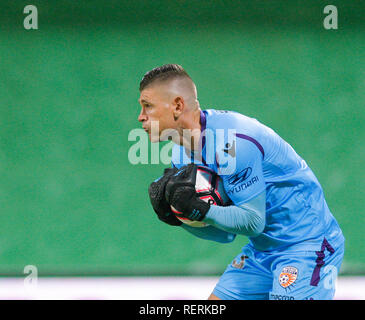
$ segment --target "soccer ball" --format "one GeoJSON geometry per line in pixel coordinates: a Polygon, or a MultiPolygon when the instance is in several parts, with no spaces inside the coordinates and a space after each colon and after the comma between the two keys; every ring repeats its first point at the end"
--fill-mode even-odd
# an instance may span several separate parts
{"type": "MultiPolygon", "coordinates": [[[[217,175],[214,171],[209,168],[201,166],[198,166],[197,170],[195,187],[196,191],[196,196],[203,200],[211,205],[226,206],[232,203],[224,189],[223,182],[220,176],[217,175]]],[[[205,222],[199,221],[193,221],[187,218],[181,216],[181,212],[177,211],[172,205],[171,208],[172,211],[180,221],[192,227],[205,227],[209,225],[205,222]]]]}

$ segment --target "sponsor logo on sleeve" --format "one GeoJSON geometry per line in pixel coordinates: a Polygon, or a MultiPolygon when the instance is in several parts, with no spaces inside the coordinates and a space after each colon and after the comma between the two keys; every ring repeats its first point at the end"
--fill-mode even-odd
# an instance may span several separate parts
{"type": "Polygon", "coordinates": [[[252,171],[252,167],[248,167],[237,173],[228,179],[229,184],[233,185],[233,187],[232,187],[227,191],[228,195],[233,195],[233,194],[244,190],[248,188],[254,184],[259,181],[259,177],[255,176],[251,177],[252,171]]]}
{"type": "Polygon", "coordinates": [[[252,168],[250,167],[248,167],[239,172],[234,175],[228,180],[230,184],[236,184],[244,181],[248,179],[250,176],[252,172],[252,168]]]}

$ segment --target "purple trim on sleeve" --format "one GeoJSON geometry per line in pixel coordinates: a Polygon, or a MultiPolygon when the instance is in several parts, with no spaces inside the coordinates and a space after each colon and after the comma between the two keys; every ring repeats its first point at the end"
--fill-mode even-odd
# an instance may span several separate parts
{"type": "MultiPolygon", "coordinates": [[[[200,115],[201,132],[203,136],[202,135],[201,146],[201,151],[205,150],[204,149],[204,148],[206,141],[205,133],[204,132],[206,128],[206,116],[204,112],[204,111],[201,110],[200,115]]],[[[202,152],[202,161],[205,166],[207,166],[203,152],[202,152]]]]}
{"type": "Polygon", "coordinates": [[[316,265],[312,274],[312,277],[310,283],[311,286],[317,286],[320,280],[320,271],[324,264],[325,264],[324,260],[325,256],[325,252],[326,248],[330,253],[332,255],[335,251],[333,248],[326,239],[325,237],[324,239],[320,251],[316,251],[317,258],[316,261],[316,265]]]}
{"type": "MultiPolygon", "coordinates": [[[[202,110],[200,113],[200,120],[201,128],[201,132],[204,133],[205,129],[206,129],[206,116],[204,112],[202,110]]],[[[203,134],[201,147],[202,151],[205,145],[206,139],[205,134],[203,134]]]]}
{"type": "Polygon", "coordinates": [[[200,119],[201,129],[202,133],[205,129],[206,127],[206,117],[205,113],[201,110],[200,115],[200,119]]]}
{"type": "Polygon", "coordinates": [[[262,154],[263,158],[264,158],[265,155],[264,150],[262,146],[258,141],[251,137],[243,134],[237,133],[238,134],[234,134],[239,138],[245,139],[255,144],[258,148],[262,154]]]}

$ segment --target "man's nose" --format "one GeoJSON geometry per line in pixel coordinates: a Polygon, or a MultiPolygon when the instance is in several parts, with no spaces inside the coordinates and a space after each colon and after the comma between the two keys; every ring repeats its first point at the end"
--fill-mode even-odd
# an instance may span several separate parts
{"type": "Polygon", "coordinates": [[[142,109],[138,117],[138,121],[141,122],[146,121],[147,119],[147,115],[145,114],[143,109],[142,109]]]}

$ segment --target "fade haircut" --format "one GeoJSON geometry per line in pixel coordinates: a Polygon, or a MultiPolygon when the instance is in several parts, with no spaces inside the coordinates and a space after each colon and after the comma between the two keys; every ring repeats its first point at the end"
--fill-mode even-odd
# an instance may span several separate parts
{"type": "Polygon", "coordinates": [[[140,92],[155,81],[164,81],[173,79],[186,77],[190,79],[191,80],[190,76],[188,74],[184,69],[183,67],[177,64],[165,64],[165,65],[158,67],[155,68],[147,72],[143,77],[141,81],[139,86],[139,90],[140,92]]]}

